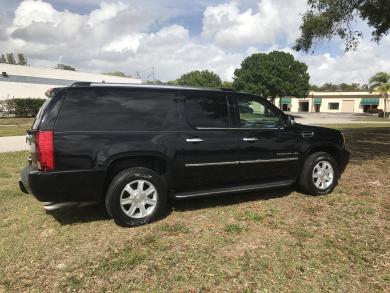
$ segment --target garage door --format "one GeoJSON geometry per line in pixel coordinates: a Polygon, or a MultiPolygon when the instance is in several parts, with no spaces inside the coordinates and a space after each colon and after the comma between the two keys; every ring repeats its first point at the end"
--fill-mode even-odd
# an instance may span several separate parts
{"type": "Polygon", "coordinates": [[[343,100],[342,103],[342,112],[352,112],[350,113],[354,112],[354,101],[352,100],[343,100]]]}

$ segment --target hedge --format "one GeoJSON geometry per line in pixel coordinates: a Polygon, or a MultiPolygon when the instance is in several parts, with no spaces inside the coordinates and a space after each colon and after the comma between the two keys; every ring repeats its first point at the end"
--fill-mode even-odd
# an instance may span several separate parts
{"type": "Polygon", "coordinates": [[[45,101],[45,99],[23,98],[12,98],[14,99],[9,99],[4,101],[3,107],[3,111],[8,112],[6,113],[17,117],[35,117],[37,114],[39,110],[45,101]]]}

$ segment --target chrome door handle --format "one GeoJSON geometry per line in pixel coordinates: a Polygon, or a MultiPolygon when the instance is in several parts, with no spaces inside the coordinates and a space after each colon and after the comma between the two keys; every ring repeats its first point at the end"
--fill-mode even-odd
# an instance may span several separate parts
{"type": "Polygon", "coordinates": [[[303,131],[302,133],[301,131],[301,136],[304,138],[309,138],[314,136],[314,132],[312,131],[303,131]]]}
{"type": "Polygon", "coordinates": [[[255,137],[250,137],[246,138],[241,139],[246,142],[252,142],[260,140],[259,139],[255,137]]]}
{"type": "Polygon", "coordinates": [[[199,143],[204,141],[203,139],[199,138],[188,138],[187,137],[186,142],[193,143],[199,143]]]}

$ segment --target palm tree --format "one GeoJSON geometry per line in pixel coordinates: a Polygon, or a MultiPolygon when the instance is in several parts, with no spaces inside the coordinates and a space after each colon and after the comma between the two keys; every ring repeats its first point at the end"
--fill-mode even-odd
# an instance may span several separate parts
{"type": "Polygon", "coordinates": [[[384,99],[384,118],[386,118],[387,106],[387,101],[389,96],[390,90],[390,74],[384,72],[380,72],[375,75],[369,79],[370,89],[378,92],[381,93],[384,99]]]}

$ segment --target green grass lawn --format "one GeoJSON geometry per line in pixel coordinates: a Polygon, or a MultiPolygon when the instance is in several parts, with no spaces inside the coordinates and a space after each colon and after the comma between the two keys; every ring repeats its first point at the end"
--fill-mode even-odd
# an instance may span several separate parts
{"type": "Polygon", "coordinates": [[[29,125],[31,126],[35,118],[0,118],[0,125],[29,125]]]}
{"type": "Polygon", "coordinates": [[[351,154],[351,161],[342,177],[339,185],[331,195],[312,197],[290,190],[233,195],[173,202],[171,209],[163,219],[150,225],[129,229],[118,228],[105,214],[102,208],[96,207],[63,210],[56,213],[45,213],[41,204],[31,196],[22,194],[18,188],[19,171],[26,162],[27,152],[0,153],[0,291],[97,292],[113,291],[126,292],[286,292],[389,292],[390,286],[390,192],[390,128],[371,127],[367,128],[343,128],[351,154]]]}
{"type": "Polygon", "coordinates": [[[34,118],[0,118],[0,137],[5,136],[10,136],[25,135],[26,130],[30,128],[34,120],[34,118]]]}

